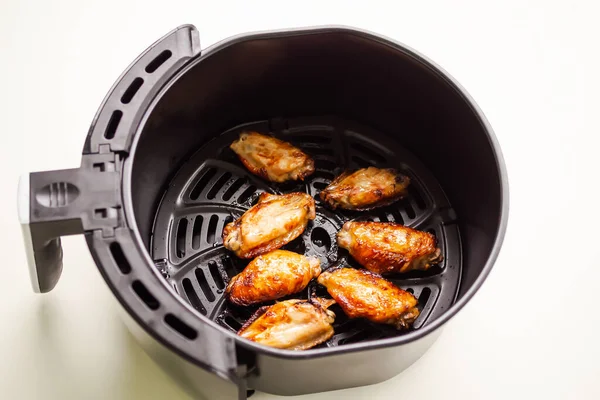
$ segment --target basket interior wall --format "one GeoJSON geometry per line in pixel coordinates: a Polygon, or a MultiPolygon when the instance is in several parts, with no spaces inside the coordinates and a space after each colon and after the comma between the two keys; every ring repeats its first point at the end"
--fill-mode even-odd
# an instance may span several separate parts
{"type": "Polygon", "coordinates": [[[190,65],[162,96],[152,111],[142,131],[134,156],[131,188],[138,227],[149,252],[157,209],[174,176],[201,147],[226,130],[249,121],[270,121],[272,131],[286,127],[277,124],[297,117],[332,115],[370,127],[404,149],[426,167],[445,192],[453,211],[447,218],[457,222],[462,242],[462,274],[457,292],[458,298],[467,290],[481,271],[496,235],[500,218],[500,183],[492,148],[484,132],[484,127],[469,104],[452,85],[417,57],[380,42],[349,33],[336,32],[316,35],[306,34],[244,40],[218,50],[190,65]]]}

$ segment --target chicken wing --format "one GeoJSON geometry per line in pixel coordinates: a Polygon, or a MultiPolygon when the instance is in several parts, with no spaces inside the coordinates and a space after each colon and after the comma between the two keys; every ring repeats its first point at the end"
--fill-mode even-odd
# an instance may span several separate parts
{"type": "Polygon", "coordinates": [[[305,193],[296,192],[283,195],[276,195],[265,193],[261,195],[257,204],[244,213],[241,217],[225,226],[222,237],[224,246],[235,253],[239,258],[253,258],[261,254],[265,254],[286,244],[299,236],[305,229],[309,220],[315,219],[315,203],[313,198],[305,193]]]}
{"type": "Polygon", "coordinates": [[[302,291],[312,279],[318,277],[321,271],[319,258],[309,257],[285,250],[276,250],[260,256],[251,261],[241,273],[233,277],[226,288],[226,294],[231,302],[241,306],[245,306],[271,300],[275,300],[302,291]]]}
{"type": "Polygon", "coordinates": [[[332,325],[335,319],[335,314],[327,308],[336,302],[326,299],[314,298],[309,301],[296,299],[279,302],[271,306],[261,307],[244,325],[237,334],[242,337],[265,345],[282,349],[299,350],[305,350],[315,346],[327,340],[333,336],[334,332],[332,325]]]}
{"type": "Polygon", "coordinates": [[[352,172],[345,172],[333,180],[320,194],[321,199],[334,209],[338,207],[349,210],[356,210],[363,211],[390,204],[400,199],[406,195],[410,179],[406,176],[399,174],[395,169],[381,169],[374,167],[368,167],[352,172]]]}
{"type": "Polygon", "coordinates": [[[315,171],[314,160],[302,151],[289,143],[272,137],[255,132],[245,132],[240,135],[239,139],[233,142],[230,147],[237,155],[246,168],[256,175],[273,182],[282,182],[290,180],[302,180],[315,171]]]}
{"type": "Polygon", "coordinates": [[[332,296],[346,314],[351,318],[365,318],[373,322],[392,325],[399,329],[405,329],[411,326],[420,313],[416,307],[418,301],[412,294],[399,288],[379,275],[368,271],[349,268],[341,268],[323,272],[318,279],[319,283],[327,288],[328,293],[332,296]]]}
{"type": "Polygon", "coordinates": [[[436,247],[436,239],[431,233],[419,231],[396,223],[370,222],[351,222],[344,223],[343,229],[337,233],[337,240],[339,247],[347,249],[353,258],[370,271],[382,274],[395,272],[400,273],[416,270],[426,270],[443,259],[440,249],[436,247]]]}

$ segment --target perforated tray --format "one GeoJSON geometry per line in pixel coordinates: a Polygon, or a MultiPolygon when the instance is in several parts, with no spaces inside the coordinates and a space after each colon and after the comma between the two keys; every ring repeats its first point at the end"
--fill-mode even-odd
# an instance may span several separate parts
{"type": "MultiPolygon", "coordinates": [[[[158,209],[153,232],[152,253],[156,266],[181,296],[200,312],[226,329],[236,332],[258,307],[236,307],[227,302],[223,295],[225,286],[234,275],[242,271],[248,261],[239,259],[222,246],[221,236],[224,225],[240,216],[257,201],[262,192],[281,193],[304,191],[315,197],[318,217],[308,225],[304,234],[283,248],[319,258],[324,269],[335,263],[343,263],[353,267],[360,267],[344,250],[337,247],[336,234],[347,220],[365,220],[397,222],[435,234],[444,257],[444,263],[427,271],[417,271],[388,278],[398,286],[413,293],[418,299],[421,313],[411,329],[418,329],[434,319],[455,301],[461,274],[461,245],[455,214],[438,183],[420,162],[391,138],[363,126],[336,118],[307,118],[286,120],[279,118],[267,121],[245,124],[230,130],[215,138],[198,150],[176,175],[169,186],[158,209]],[[386,207],[367,212],[331,211],[325,207],[317,195],[333,178],[347,168],[370,166],[397,168],[412,179],[406,199],[386,207]],[[243,130],[271,133],[300,147],[315,159],[316,172],[305,181],[281,184],[267,182],[249,173],[228,146],[243,130]]],[[[335,336],[320,346],[334,346],[403,334],[394,328],[370,323],[364,320],[349,320],[338,306],[330,308],[336,313],[335,336]]],[[[324,288],[313,281],[304,292],[289,297],[306,298],[310,295],[328,296],[324,288]]]]}

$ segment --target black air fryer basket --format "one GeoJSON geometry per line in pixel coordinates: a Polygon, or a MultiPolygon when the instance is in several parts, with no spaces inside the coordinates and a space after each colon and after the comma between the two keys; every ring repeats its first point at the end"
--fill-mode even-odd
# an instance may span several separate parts
{"type": "MultiPolygon", "coordinates": [[[[19,190],[19,209],[34,291],[49,292],[56,284],[63,268],[60,236],[84,233],[98,268],[123,309],[126,323],[150,355],[193,394],[211,399],[244,399],[255,390],[291,395],[371,384],[392,377],[417,360],[440,334],[442,325],[461,309],[483,283],[498,254],[507,223],[508,207],[507,179],[499,146],[484,116],[464,90],[448,74],[411,49],[371,33],[343,27],[316,28],[241,35],[201,51],[196,29],[188,24],[173,31],[151,46],[128,68],[108,94],[95,117],[85,143],[81,166],[77,169],[31,173],[22,178],[19,190]],[[224,298],[225,285],[248,264],[223,248],[221,235],[224,225],[243,214],[263,192],[284,193],[303,190],[316,198],[317,216],[302,235],[284,248],[320,258],[323,269],[335,264],[356,264],[336,243],[335,234],[348,219],[396,222],[434,233],[444,257],[443,263],[429,270],[408,273],[390,280],[416,296],[421,314],[408,332],[347,317],[336,305],[335,336],[315,348],[300,352],[270,348],[241,338],[235,333],[256,309],[231,306],[224,298]],[[400,202],[365,213],[325,209],[317,195],[341,170],[369,166],[397,168],[412,179],[408,197],[400,202]],[[228,146],[244,129],[272,134],[300,147],[315,159],[316,172],[303,182],[273,184],[248,173],[228,146]]],[[[313,283],[296,297],[327,296],[320,286],[313,283]]]]}

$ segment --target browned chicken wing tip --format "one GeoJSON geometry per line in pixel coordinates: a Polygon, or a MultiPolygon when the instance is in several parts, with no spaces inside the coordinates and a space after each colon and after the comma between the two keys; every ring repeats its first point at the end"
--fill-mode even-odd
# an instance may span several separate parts
{"type": "Polygon", "coordinates": [[[304,300],[293,299],[279,302],[271,306],[262,307],[242,326],[237,335],[264,345],[282,349],[297,350],[306,350],[326,341],[333,336],[334,332],[332,325],[335,320],[335,314],[326,308],[333,302],[323,299],[304,300]]]}
{"type": "Polygon", "coordinates": [[[241,217],[225,226],[223,232],[223,243],[226,248],[232,251],[240,258],[253,258],[279,248],[293,240],[303,233],[309,221],[314,219],[316,215],[314,198],[305,193],[298,192],[282,195],[277,195],[265,193],[261,195],[257,204],[244,213],[241,217]]]}
{"type": "Polygon", "coordinates": [[[255,132],[244,132],[230,146],[247,169],[254,174],[273,182],[283,182],[291,180],[302,180],[307,176],[311,175],[315,171],[314,160],[298,148],[289,143],[273,137],[255,132]]]}
{"type": "Polygon", "coordinates": [[[317,282],[327,288],[328,292],[350,318],[364,318],[377,323],[393,325],[399,330],[409,328],[419,315],[416,298],[410,293],[399,288],[379,275],[368,271],[351,268],[339,268],[325,271],[319,277],[317,282]]]}
{"type": "Polygon", "coordinates": [[[320,198],[328,204],[332,209],[340,208],[350,210],[355,210],[362,211],[388,205],[404,197],[407,192],[407,188],[410,183],[410,179],[393,169],[382,169],[374,167],[370,167],[357,170],[353,172],[344,172],[333,180],[324,190],[320,192],[320,198]]]}
{"type": "Polygon", "coordinates": [[[226,294],[229,300],[236,305],[245,306],[267,301],[274,300],[302,291],[312,279],[318,277],[321,271],[319,258],[309,257],[285,250],[276,250],[260,256],[250,262],[242,272],[232,278],[226,289],[226,294]]]}
{"type": "Polygon", "coordinates": [[[436,240],[433,234],[413,229],[396,223],[350,221],[344,224],[343,228],[338,233],[337,238],[338,246],[348,250],[351,256],[363,266],[369,270],[380,274],[391,273],[402,273],[414,270],[427,270],[433,265],[440,263],[443,259],[440,249],[436,247],[436,240]]]}

